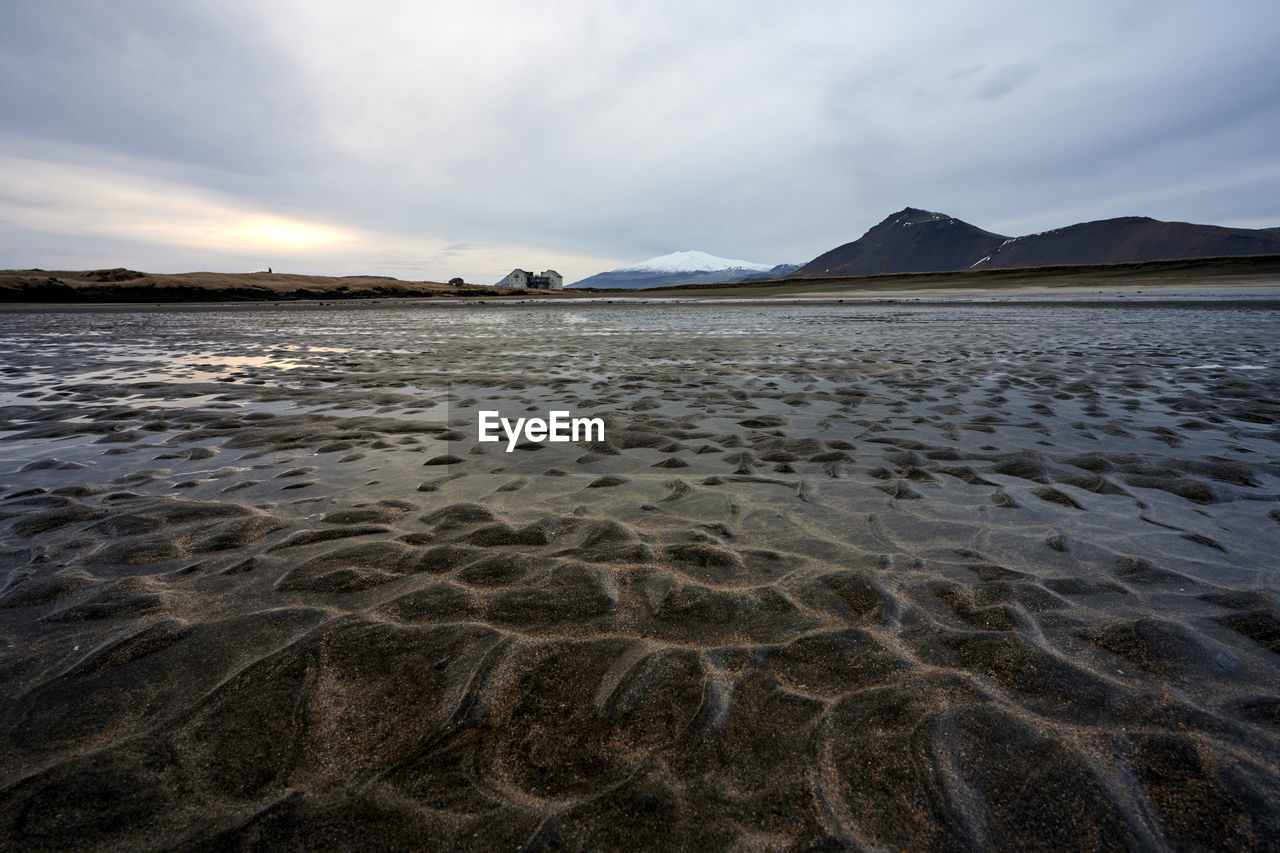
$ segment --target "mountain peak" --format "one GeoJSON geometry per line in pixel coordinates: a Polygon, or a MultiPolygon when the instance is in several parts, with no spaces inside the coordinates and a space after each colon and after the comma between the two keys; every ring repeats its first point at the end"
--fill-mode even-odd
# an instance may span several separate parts
{"type": "Polygon", "coordinates": [[[900,217],[923,218],[946,218],[946,215],[941,213],[907,206],[893,216],[900,217]]]}
{"type": "Polygon", "coordinates": [[[911,207],[905,208],[889,216],[879,224],[884,225],[918,224],[937,221],[950,221],[955,219],[945,214],[911,207]]]}
{"type": "Polygon", "coordinates": [[[867,231],[860,239],[824,253],[801,269],[798,275],[865,275],[923,271],[941,271],[966,268],[996,249],[1007,238],[983,230],[947,214],[907,207],[867,231]]]}

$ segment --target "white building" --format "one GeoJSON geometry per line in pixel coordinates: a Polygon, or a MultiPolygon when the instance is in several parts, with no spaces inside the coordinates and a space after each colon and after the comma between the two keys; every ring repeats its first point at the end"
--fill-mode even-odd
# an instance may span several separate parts
{"type": "Polygon", "coordinates": [[[517,268],[511,272],[508,278],[508,286],[518,288],[563,290],[563,276],[554,270],[546,270],[539,274],[517,268]]]}

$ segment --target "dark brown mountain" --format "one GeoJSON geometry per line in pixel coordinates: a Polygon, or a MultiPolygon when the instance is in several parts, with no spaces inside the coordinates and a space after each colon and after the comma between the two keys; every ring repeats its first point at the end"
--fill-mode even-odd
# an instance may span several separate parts
{"type": "Polygon", "coordinates": [[[1143,217],[1126,217],[1084,223],[1015,239],[996,248],[987,259],[975,264],[975,268],[1002,268],[1073,264],[1116,263],[1280,253],[1280,235],[1263,230],[1241,229],[1176,222],[1165,222],[1143,217]]]}
{"type": "Polygon", "coordinates": [[[857,240],[822,254],[788,277],[877,275],[887,273],[949,271],[968,268],[977,260],[989,254],[1008,238],[981,229],[947,215],[908,207],[888,217],[857,240]]]}
{"type": "Polygon", "coordinates": [[[1126,217],[1083,223],[1027,236],[1010,238],[988,232],[943,214],[908,208],[885,219],[857,240],[819,256],[796,272],[792,277],[857,276],[897,272],[926,272],[1084,264],[1101,264],[1247,255],[1280,254],[1280,229],[1243,229],[1156,220],[1144,217],[1126,217]]]}

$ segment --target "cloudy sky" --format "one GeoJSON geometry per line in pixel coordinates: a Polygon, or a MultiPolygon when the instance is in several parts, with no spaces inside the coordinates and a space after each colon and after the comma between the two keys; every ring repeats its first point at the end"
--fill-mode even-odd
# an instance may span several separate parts
{"type": "Polygon", "coordinates": [[[514,266],[560,269],[568,281],[668,252],[693,249],[765,263],[802,262],[851,239],[905,205],[941,211],[1003,234],[1023,234],[1090,219],[1131,215],[1249,227],[1280,226],[1280,8],[1274,1],[965,2],[609,0],[338,2],[334,0],[3,0],[0,23],[0,268],[82,269],[121,265],[156,272],[257,270],[496,282],[514,266]]]}

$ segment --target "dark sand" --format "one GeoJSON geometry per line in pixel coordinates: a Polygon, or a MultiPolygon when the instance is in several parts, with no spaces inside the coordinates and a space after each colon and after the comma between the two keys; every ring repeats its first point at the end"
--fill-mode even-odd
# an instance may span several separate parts
{"type": "Polygon", "coordinates": [[[9,849],[171,850],[280,849],[1274,849],[1280,846],[1280,322],[1274,301],[1137,302],[1105,304],[408,306],[0,313],[0,838],[9,849]],[[512,452],[474,441],[478,409],[525,416],[562,408],[607,420],[605,443],[531,445],[512,452]]]}

